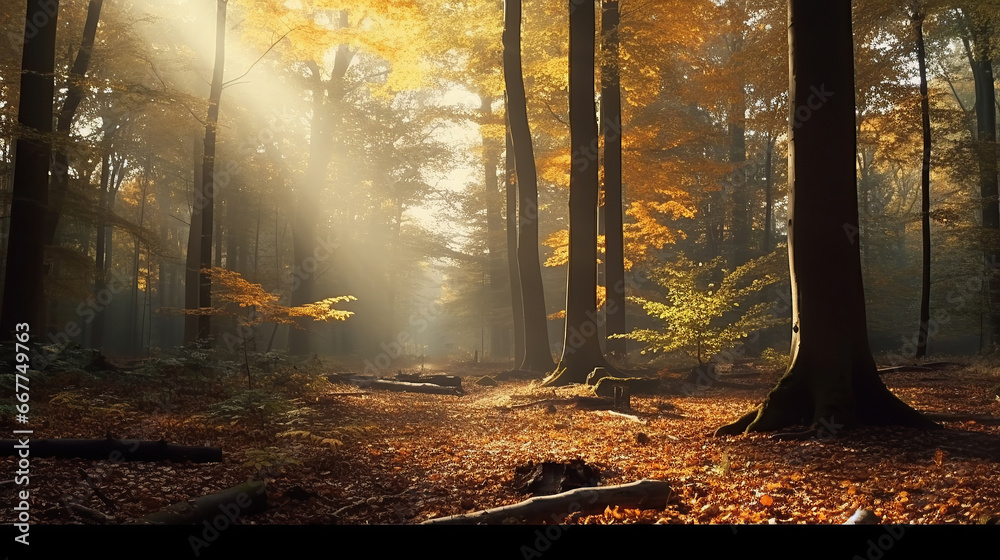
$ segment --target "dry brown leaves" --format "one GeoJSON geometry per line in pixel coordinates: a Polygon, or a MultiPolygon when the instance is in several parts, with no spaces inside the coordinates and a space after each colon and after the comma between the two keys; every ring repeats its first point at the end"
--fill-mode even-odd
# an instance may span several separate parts
{"type": "MultiPolygon", "coordinates": [[[[33,404],[34,418],[44,420],[35,431],[36,438],[113,436],[223,447],[225,461],[219,464],[123,463],[32,458],[31,469],[32,510],[34,523],[88,523],[60,506],[65,498],[128,522],[177,501],[222,490],[257,476],[267,480],[272,509],[241,521],[254,524],[407,523],[514,503],[526,499],[512,488],[514,467],[529,461],[582,459],[602,469],[605,484],[625,483],[648,477],[673,481],[676,494],[664,511],[607,509],[602,515],[569,516],[570,523],[843,523],[859,506],[871,509],[887,523],[970,523],[1000,514],[1000,426],[951,421],[942,431],[928,433],[899,428],[861,428],[830,440],[774,441],[763,433],[716,439],[710,432],[758,403],[767,391],[708,390],[689,397],[632,397],[634,412],[644,423],[558,404],[554,413],[544,405],[510,410],[509,405],[580,394],[580,389],[543,390],[521,380],[487,388],[469,384],[463,397],[381,392],[360,396],[331,395],[303,405],[282,425],[262,428],[214,422],[202,413],[208,400],[193,398],[169,413],[152,414],[119,409],[84,415],[56,405],[33,404]],[[112,510],[89,490],[78,469],[83,469],[117,507],[112,510]],[[277,437],[287,431],[304,432],[318,437],[277,437]],[[344,443],[340,446],[315,443],[334,439],[344,443]]],[[[1000,404],[990,390],[999,382],[995,376],[958,368],[936,373],[893,373],[884,380],[902,399],[925,411],[1000,415],[1000,404]]],[[[14,484],[0,485],[0,502],[14,503],[14,484]]],[[[0,469],[13,473],[13,459],[3,458],[0,469]]],[[[4,509],[0,522],[11,523],[11,508],[4,509]]],[[[330,392],[349,392],[353,388],[335,387],[330,392]]]]}

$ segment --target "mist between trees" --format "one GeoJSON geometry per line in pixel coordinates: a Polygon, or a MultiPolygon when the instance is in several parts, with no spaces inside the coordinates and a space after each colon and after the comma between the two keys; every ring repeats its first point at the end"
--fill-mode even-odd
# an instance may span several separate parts
{"type": "MultiPolygon", "coordinates": [[[[364,0],[333,9],[266,2],[254,6],[206,5],[177,2],[39,4],[27,20],[20,4],[1,7],[6,41],[0,42],[0,177],[10,206],[22,179],[36,193],[47,189],[25,174],[15,178],[15,142],[44,147],[53,190],[45,199],[52,242],[38,246],[34,260],[7,252],[7,289],[24,295],[16,313],[29,313],[40,339],[62,346],[72,343],[134,356],[165,352],[200,339],[199,320],[170,310],[218,309],[209,337],[233,352],[251,338],[254,346],[342,357],[358,367],[380,370],[422,358],[524,363],[525,341],[539,341],[555,364],[559,348],[599,345],[616,359],[644,364],[652,348],[624,335],[662,327],[630,298],[665,301],[670,289],[642,278],[681,266],[683,258],[717,267],[692,288],[706,294],[737,268],[782,249],[787,235],[787,140],[843,93],[818,80],[795,108],[789,102],[785,2],[606,2],[595,18],[595,135],[571,146],[568,77],[566,6],[542,2],[520,6],[517,62],[531,144],[518,162],[521,126],[508,127],[505,96],[502,10],[488,1],[454,5],[423,2],[372,11],[364,0]],[[322,322],[303,316],[253,332],[203,292],[205,263],[234,272],[290,309],[352,295],[337,308],[354,313],[347,321],[322,322]],[[597,290],[581,325],[565,325],[572,173],[597,175],[597,290]],[[52,58],[50,105],[39,88],[20,100],[21,56],[38,47],[57,22],[52,58]],[[56,128],[18,122],[18,112],[48,105],[56,128]],[[413,335],[412,309],[429,312],[413,335]],[[537,313],[549,319],[535,321],[526,338],[525,319],[537,313]],[[218,100],[208,86],[219,70],[218,100]],[[606,284],[623,286],[606,301],[606,284]],[[112,291],[106,303],[82,305],[112,291]],[[544,266],[532,273],[533,251],[544,266]]],[[[1000,313],[991,263],[997,242],[995,122],[992,79],[982,61],[992,49],[996,12],[990,3],[969,2],[959,7],[920,3],[933,151],[929,159],[931,353],[969,353],[992,347],[1000,313]]],[[[860,243],[872,349],[896,363],[914,353],[921,293],[921,99],[912,15],[906,3],[859,2],[854,9],[859,224],[853,234],[860,243]]],[[[675,349],[656,359],[678,364],[748,360],[787,351],[787,328],[771,325],[750,330],[730,354],[691,356],[675,349]]],[[[13,206],[4,215],[4,239],[40,235],[14,223],[20,212],[13,206]]],[[[710,319],[713,329],[737,318],[733,310],[710,319]]],[[[745,295],[750,306],[770,299],[765,292],[745,295]]],[[[573,1],[574,17],[590,3],[573,1]]]]}

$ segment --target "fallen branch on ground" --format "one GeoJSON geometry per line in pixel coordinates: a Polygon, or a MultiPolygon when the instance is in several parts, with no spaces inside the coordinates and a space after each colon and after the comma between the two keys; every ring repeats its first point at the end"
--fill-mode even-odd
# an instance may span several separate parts
{"type": "Polygon", "coordinates": [[[584,515],[599,514],[609,507],[619,507],[631,509],[664,509],[672,493],[670,482],[646,479],[627,484],[603,487],[591,487],[581,488],[549,496],[538,496],[516,504],[469,513],[427,520],[421,523],[431,525],[442,524],[457,525],[480,524],[501,524],[510,518],[525,524],[562,523],[567,516],[576,513],[584,515]]]}
{"type": "Polygon", "coordinates": [[[137,519],[136,524],[172,525],[184,525],[197,524],[220,515],[228,516],[230,523],[241,516],[262,512],[267,508],[267,497],[264,483],[259,481],[249,481],[220,492],[175,503],[156,512],[137,519]]]}

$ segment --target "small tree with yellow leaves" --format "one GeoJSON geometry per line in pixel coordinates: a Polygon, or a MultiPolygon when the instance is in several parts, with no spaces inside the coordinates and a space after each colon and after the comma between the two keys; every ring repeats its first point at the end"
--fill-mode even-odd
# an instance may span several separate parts
{"type": "Polygon", "coordinates": [[[784,322],[772,311],[773,301],[748,306],[742,313],[738,313],[755,294],[787,277],[787,270],[782,269],[784,251],[780,250],[749,262],[730,272],[723,270],[722,280],[716,283],[711,281],[714,271],[721,265],[721,259],[717,258],[707,263],[696,263],[681,255],[675,264],[659,267],[650,277],[667,292],[662,300],[633,297],[628,298],[642,307],[648,315],[662,321],[665,326],[661,329],[638,329],[621,337],[647,344],[642,354],[680,351],[697,360],[699,365],[723,351],[732,348],[751,333],[784,322]]]}
{"type": "Polygon", "coordinates": [[[249,390],[253,388],[248,356],[246,348],[256,326],[262,323],[269,323],[290,325],[296,328],[302,328],[297,319],[306,318],[316,321],[344,321],[355,313],[334,308],[337,304],[356,300],[355,296],[340,296],[298,306],[290,307],[279,304],[280,295],[266,291],[261,285],[247,281],[239,273],[219,267],[202,270],[211,276],[213,291],[212,301],[220,303],[217,307],[185,311],[191,314],[207,314],[219,316],[235,316],[239,322],[236,335],[227,332],[223,336],[223,340],[231,349],[235,343],[242,344],[249,390]],[[246,309],[246,315],[239,310],[246,309]]]}

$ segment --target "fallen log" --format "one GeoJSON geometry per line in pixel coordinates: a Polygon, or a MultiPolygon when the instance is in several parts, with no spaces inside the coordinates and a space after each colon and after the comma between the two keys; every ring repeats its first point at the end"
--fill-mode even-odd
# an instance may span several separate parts
{"type": "Polygon", "coordinates": [[[259,481],[249,481],[223,491],[175,503],[137,520],[132,524],[173,525],[183,525],[198,524],[206,521],[214,525],[215,518],[222,516],[228,525],[241,516],[254,514],[266,510],[268,506],[265,484],[259,481]]]}
{"type": "Polygon", "coordinates": [[[598,411],[599,414],[622,418],[642,424],[647,424],[647,421],[635,415],[625,413],[613,410],[609,410],[605,411],[598,411]]]}
{"type": "MultiPolygon", "coordinates": [[[[31,456],[45,458],[76,458],[92,460],[131,461],[156,461],[167,460],[175,462],[191,461],[195,463],[222,462],[222,449],[215,447],[189,446],[169,444],[164,441],[147,441],[104,438],[106,439],[53,439],[33,440],[28,444],[31,456]]],[[[0,456],[15,456],[21,448],[15,448],[19,440],[0,440],[0,456]]]]}
{"type": "Polygon", "coordinates": [[[579,513],[583,515],[601,514],[606,508],[616,506],[632,509],[664,509],[672,493],[670,482],[646,479],[632,483],[612,486],[580,488],[554,495],[534,497],[520,503],[469,513],[427,520],[422,523],[428,525],[446,524],[451,525],[492,524],[510,523],[510,519],[525,524],[562,523],[568,515],[579,513]]]}
{"type": "Polygon", "coordinates": [[[429,383],[414,383],[399,381],[394,381],[381,379],[377,379],[358,386],[378,390],[383,390],[399,392],[406,392],[460,396],[465,392],[459,387],[447,387],[429,383]]]}
{"type": "Polygon", "coordinates": [[[116,522],[116,518],[94,509],[83,506],[73,502],[67,502],[65,505],[68,510],[79,517],[93,521],[98,523],[111,524],[116,522]]]}
{"type": "Polygon", "coordinates": [[[397,381],[413,383],[428,383],[436,385],[451,387],[461,387],[462,379],[458,376],[442,374],[432,374],[428,375],[422,374],[411,374],[399,373],[396,377],[397,381]]]}
{"type": "Polygon", "coordinates": [[[502,407],[508,410],[522,409],[540,405],[575,405],[577,408],[591,410],[609,410],[614,408],[614,403],[612,399],[608,398],[578,396],[569,398],[554,398],[544,399],[527,403],[502,407]]]}
{"type": "Polygon", "coordinates": [[[1000,425],[1000,418],[989,415],[966,413],[937,413],[925,412],[924,416],[934,421],[941,422],[974,422],[989,425],[1000,425]]]}
{"type": "Polygon", "coordinates": [[[952,367],[966,367],[962,364],[954,362],[931,362],[920,365],[907,365],[879,368],[877,371],[879,375],[887,373],[906,372],[933,371],[945,369],[952,367]]]}

